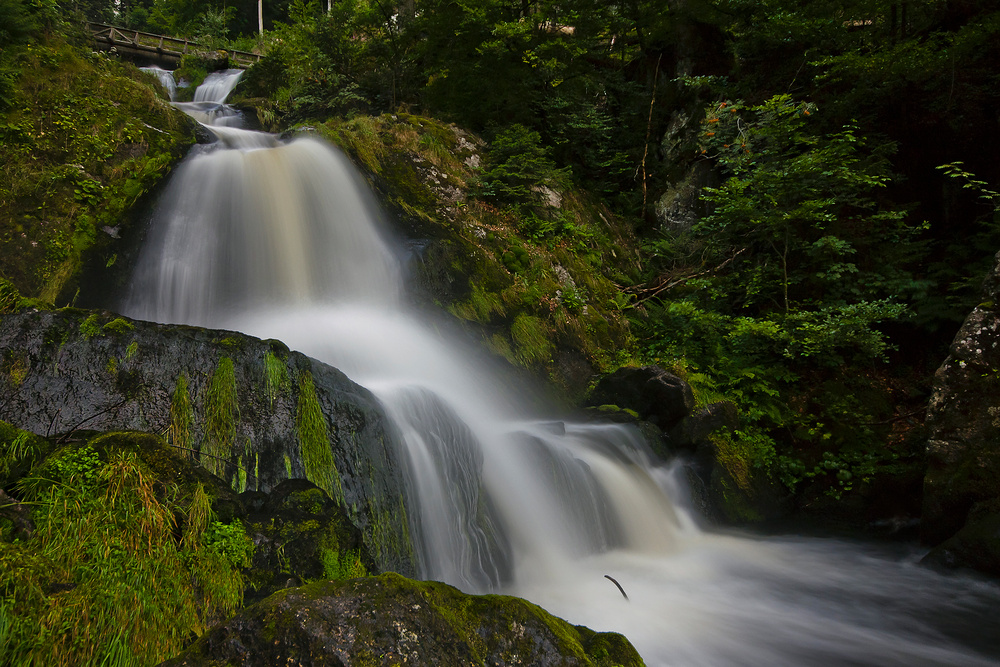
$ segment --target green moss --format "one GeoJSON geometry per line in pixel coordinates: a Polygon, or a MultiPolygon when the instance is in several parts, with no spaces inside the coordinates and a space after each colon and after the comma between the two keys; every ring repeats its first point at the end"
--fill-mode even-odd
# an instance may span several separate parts
{"type": "Polygon", "coordinates": [[[3,354],[3,361],[0,370],[4,379],[8,382],[10,386],[15,388],[20,387],[27,378],[30,371],[29,355],[25,351],[5,350],[3,354]]]}
{"type": "Polygon", "coordinates": [[[123,318],[117,318],[103,325],[102,330],[117,335],[123,335],[134,330],[134,325],[123,318]]]}
{"type": "Polygon", "coordinates": [[[82,336],[87,340],[88,340],[102,333],[101,327],[99,323],[99,316],[95,313],[88,315],[81,324],[79,329],[82,336]]]}
{"type": "Polygon", "coordinates": [[[264,359],[264,385],[270,406],[273,407],[275,401],[279,394],[288,390],[290,386],[290,381],[287,367],[284,361],[272,352],[266,352],[264,359]]]}
{"type": "Polygon", "coordinates": [[[232,336],[228,336],[217,340],[218,344],[225,348],[236,351],[243,349],[245,342],[243,338],[232,336]]]}
{"type": "Polygon", "coordinates": [[[218,476],[224,476],[226,463],[231,456],[236,435],[237,423],[239,418],[235,375],[233,361],[228,357],[222,357],[210,381],[205,404],[205,434],[201,449],[201,465],[218,476]]]}
{"type": "Polygon", "coordinates": [[[378,563],[397,563],[415,569],[416,559],[409,530],[409,521],[404,500],[400,493],[394,504],[376,509],[365,531],[365,541],[374,552],[378,563]]]}
{"type": "Polygon", "coordinates": [[[715,450],[715,467],[712,474],[710,488],[722,510],[730,520],[755,522],[762,520],[775,500],[777,483],[775,479],[775,463],[777,456],[771,439],[765,435],[742,431],[713,433],[710,438],[715,450]]]}
{"type": "Polygon", "coordinates": [[[0,71],[4,72],[5,92],[0,118],[0,256],[5,257],[0,272],[22,295],[51,303],[73,299],[82,267],[91,259],[103,266],[114,238],[96,231],[106,226],[116,228],[129,223],[127,213],[141,195],[154,186],[194,141],[193,124],[142,83],[143,75],[133,66],[92,54],[90,47],[79,49],[51,31],[36,43],[12,46],[0,52],[0,71]]]}
{"type": "Polygon", "coordinates": [[[348,579],[368,576],[368,571],[362,561],[360,552],[356,550],[350,550],[342,552],[335,550],[324,548],[319,551],[323,569],[323,577],[330,580],[348,579]]]}
{"type": "Polygon", "coordinates": [[[340,477],[335,465],[326,418],[319,404],[311,374],[307,371],[301,371],[299,378],[299,394],[296,415],[296,429],[306,478],[324,490],[341,505],[345,504],[340,477]]]}
{"type": "Polygon", "coordinates": [[[549,338],[549,334],[541,318],[525,314],[519,314],[511,326],[511,334],[515,345],[515,349],[519,359],[526,364],[540,363],[549,361],[554,351],[554,346],[549,338]]]}

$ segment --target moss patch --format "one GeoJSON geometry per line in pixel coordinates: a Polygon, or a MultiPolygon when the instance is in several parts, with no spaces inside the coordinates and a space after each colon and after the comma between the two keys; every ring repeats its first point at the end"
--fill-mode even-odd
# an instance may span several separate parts
{"type": "Polygon", "coordinates": [[[205,404],[205,437],[201,447],[201,464],[208,470],[220,477],[224,477],[227,463],[231,457],[236,436],[239,414],[234,366],[231,358],[222,356],[210,381],[205,404]]]}
{"type": "Polygon", "coordinates": [[[334,461],[327,421],[318,401],[311,373],[304,371],[299,375],[299,392],[296,415],[297,436],[307,479],[326,491],[340,504],[344,505],[344,495],[339,474],[334,461]]]}

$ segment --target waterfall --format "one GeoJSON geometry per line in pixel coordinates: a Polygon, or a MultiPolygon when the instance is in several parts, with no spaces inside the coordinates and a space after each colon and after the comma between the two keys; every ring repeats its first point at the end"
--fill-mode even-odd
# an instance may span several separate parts
{"type": "Polygon", "coordinates": [[[223,71],[213,72],[207,75],[203,82],[195,91],[194,102],[210,102],[218,104],[224,103],[241,78],[243,70],[235,69],[228,69],[223,71]]]}
{"type": "Polygon", "coordinates": [[[196,150],[176,173],[141,254],[124,312],[138,318],[232,329],[275,339],[337,367],[378,396],[405,443],[410,488],[412,531],[424,578],[443,580],[471,592],[503,592],[524,596],[574,623],[623,632],[636,645],[649,665],[989,665],[1000,652],[1000,623],[993,613],[1000,599],[998,586],[969,578],[946,577],[916,566],[916,555],[834,540],[719,535],[701,529],[683,501],[682,467],[654,463],[638,432],[629,427],[533,419],[519,396],[511,393],[474,349],[440,323],[407,307],[400,256],[363,182],[337,150],[312,137],[282,143],[268,135],[215,126],[220,142],[196,150]],[[603,575],[616,577],[630,597],[627,601],[603,575]]]}
{"type": "Polygon", "coordinates": [[[168,93],[170,101],[174,101],[176,97],[177,88],[172,71],[162,69],[156,66],[140,67],[142,71],[148,72],[156,76],[163,87],[168,93]]]}

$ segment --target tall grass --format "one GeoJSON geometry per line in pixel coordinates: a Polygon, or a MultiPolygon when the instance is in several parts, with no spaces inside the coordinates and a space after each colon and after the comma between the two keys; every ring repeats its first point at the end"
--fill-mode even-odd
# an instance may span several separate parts
{"type": "Polygon", "coordinates": [[[0,545],[0,665],[152,665],[178,652],[192,634],[200,635],[213,620],[233,612],[242,603],[243,583],[240,567],[247,564],[252,547],[240,525],[221,530],[212,516],[207,494],[200,485],[187,494],[157,478],[133,451],[107,449],[106,461],[89,445],[60,451],[19,484],[26,500],[33,508],[37,530],[28,540],[0,545]],[[213,531],[225,539],[212,539],[213,531]]]}

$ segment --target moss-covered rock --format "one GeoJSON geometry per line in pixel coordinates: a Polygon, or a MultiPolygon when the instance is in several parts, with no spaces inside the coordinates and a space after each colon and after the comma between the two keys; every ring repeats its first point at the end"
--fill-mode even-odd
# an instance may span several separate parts
{"type": "Polygon", "coordinates": [[[624,311],[627,301],[617,285],[627,284],[638,269],[637,243],[628,226],[592,199],[564,185],[559,193],[549,187],[534,208],[498,207],[477,196],[478,175],[487,158],[483,141],[459,128],[419,116],[398,114],[329,121],[316,130],[345,150],[369,175],[374,187],[391,211],[403,233],[413,240],[414,258],[412,268],[418,290],[426,299],[446,309],[481,338],[487,349],[551,382],[572,399],[580,398],[595,372],[617,368],[631,341],[624,311]]]}
{"type": "Polygon", "coordinates": [[[195,140],[193,122],[159,97],[137,68],[52,37],[43,43],[11,46],[0,55],[0,66],[14,81],[0,107],[0,255],[4,256],[0,277],[9,280],[23,295],[66,304],[74,299],[82,266],[88,262],[106,264],[115,262],[114,243],[129,221],[128,212],[165,176],[195,140]]]}
{"type": "Polygon", "coordinates": [[[934,391],[928,407],[927,424],[930,438],[927,445],[928,467],[925,479],[923,512],[921,528],[922,538],[930,544],[937,544],[950,537],[963,527],[973,505],[1000,499],[1000,362],[998,339],[1000,332],[1000,313],[992,305],[1000,301],[1000,253],[995,266],[985,281],[982,301],[966,319],[951,345],[949,355],[935,374],[934,391]]]}
{"type": "Polygon", "coordinates": [[[548,665],[642,666],[641,657],[623,636],[613,633],[597,633],[582,627],[573,626],[522,599],[498,595],[471,596],[438,582],[416,582],[391,573],[382,576],[337,582],[325,581],[278,593],[257,604],[206,635],[179,656],[162,664],[170,667],[205,665],[273,665],[277,664],[318,665],[447,665],[451,666],[548,665]]]}
{"type": "Polygon", "coordinates": [[[30,432],[66,439],[78,437],[81,430],[103,431],[128,429],[166,434],[178,454],[197,461],[237,493],[249,490],[269,491],[285,479],[309,479],[338,501],[363,533],[380,568],[414,572],[398,445],[377,399],[337,370],[288,349],[276,341],[264,341],[236,333],[129,320],[104,311],[68,309],[45,311],[28,308],[0,317],[0,344],[7,373],[0,375],[0,418],[30,432]]]}
{"type": "MultiPolygon", "coordinates": [[[[352,524],[349,514],[324,491],[307,480],[286,480],[259,499],[259,507],[252,507],[246,517],[247,531],[256,546],[253,563],[248,600],[259,600],[281,589],[317,579],[336,580],[376,574],[379,569],[364,543],[362,533],[352,524]]],[[[255,505],[254,492],[248,492],[247,505],[255,505]]]]}

